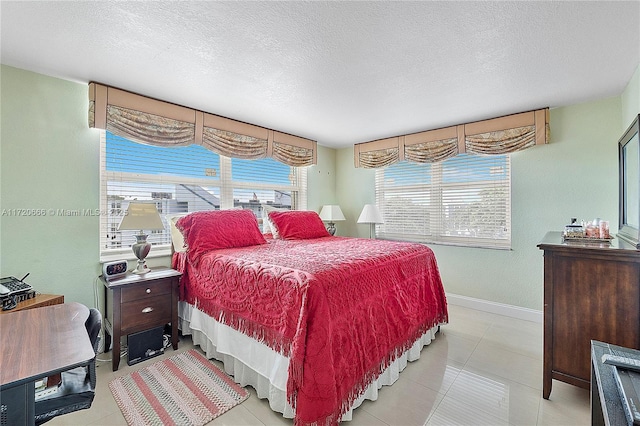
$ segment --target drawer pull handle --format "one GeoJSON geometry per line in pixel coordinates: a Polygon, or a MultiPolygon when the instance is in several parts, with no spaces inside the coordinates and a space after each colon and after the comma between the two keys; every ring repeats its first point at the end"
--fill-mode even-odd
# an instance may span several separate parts
{"type": "Polygon", "coordinates": [[[149,288],[147,288],[146,291],[147,294],[151,293],[151,289],[149,288]]]}
{"type": "Polygon", "coordinates": [[[149,313],[153,311],[153,308],[151,307],[147,307],[143,309],[142,308],[142,313],[149,313]]]}

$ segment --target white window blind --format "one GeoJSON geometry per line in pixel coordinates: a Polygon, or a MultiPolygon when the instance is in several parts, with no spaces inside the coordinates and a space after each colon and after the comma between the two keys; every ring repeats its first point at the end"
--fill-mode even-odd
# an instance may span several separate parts
{"type": "Polygon", "coordinates": [[[197,145],[167,148],[136,143],[103,130],[101,137],[101,188],[100,252],[102,261],[121,254],[129,254],[131,245],[135,242],[134,231],[118,231],[118,226],[131,200],[154,201],[165,224],[165,230],[153,231],[148,238],[157,253],[158,247],[170,247],[170,231],[166,216],[178,213],[237,208],[250,209],[261,219],[261,204],[271,204],[277,207],[293,209],[306,209],[307,168],[292,167],[268,158],[257,160],[233,159],[219,155],[197,145]]]}
{"type": "Polygon", "coordinates": [[[506,155],[483,156],[468,154],[461,154],[441,162],[420,164],[405,161],[376,170],[376,202],[383,215],[384,223],[376,226],[376,234],[379,238],[396,240],[502,249],[509,249],[511,245],[510,182],[510,157],[506,155]]]}

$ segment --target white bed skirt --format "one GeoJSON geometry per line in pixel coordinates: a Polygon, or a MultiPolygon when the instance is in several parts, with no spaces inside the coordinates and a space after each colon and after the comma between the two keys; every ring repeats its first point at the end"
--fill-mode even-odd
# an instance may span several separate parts
{"type": "MultiPolygon", "coordinates": [[[[209,359],[213,358],[223,362],[226,373],[233,376],[234,380],[242,386],[251,385],[256,391],[259,398],[267,398],[271,409],[282,414],[286,418],[294,418],[294,412],[286,398],[286,387],[289,359],[261,343],[215,320],[186,302],[180,301],[179,306],[179,327],[183,335],[192,335],[193,342],[201,347],[209,359]]],[[[398,378],[400,373],[406,366],[408,361],[414,361],[420,358],[420,353],[423,347],[430,344],[438,329],[437,325],[414,342],[413,346],[393,363],[367,388],[365,392],[342,417],[341,421],[349,421],[352,417],[352,410],[360,406],[365,399],[375,401],[378,397],[378,390],[384,385],[392,385],[398,378]]]]}

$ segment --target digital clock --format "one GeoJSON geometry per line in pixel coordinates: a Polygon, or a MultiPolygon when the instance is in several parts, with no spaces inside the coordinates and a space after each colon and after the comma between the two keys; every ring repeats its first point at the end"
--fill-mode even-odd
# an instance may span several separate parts
{"type": "Polygon", "coordinates": [[[126,275],[128,267],[128,263],[127,260],[119,260],[117,261],[107,262],[103,264],[103,275],[105,279],[109,280],[121,277],[126,275]]]}

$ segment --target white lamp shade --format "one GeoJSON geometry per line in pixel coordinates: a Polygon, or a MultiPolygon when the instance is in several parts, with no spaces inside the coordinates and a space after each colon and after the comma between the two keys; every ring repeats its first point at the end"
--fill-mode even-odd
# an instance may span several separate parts
{"type": "Polygon", "coordinates": [[[128,207],[126,215],[123,218],[117,230],[157,230],[164,229],[164,225],[156,207],[155,203],[131,202],[128,207]]]}
{"type": "Polygon", "coordinates": [[[374,223],[379,224],[384,223],[382,216],[379,210],[376,205],[372,204],[366,204],[363,209],[356,223],[374,223]]]}
{"type": "Polygon", "coordinates": [[[331,222],[342,221],[346,220],[339,206],[340,205],[324,205],[319,215],[322,220],[327,222],[331,222]]]}

